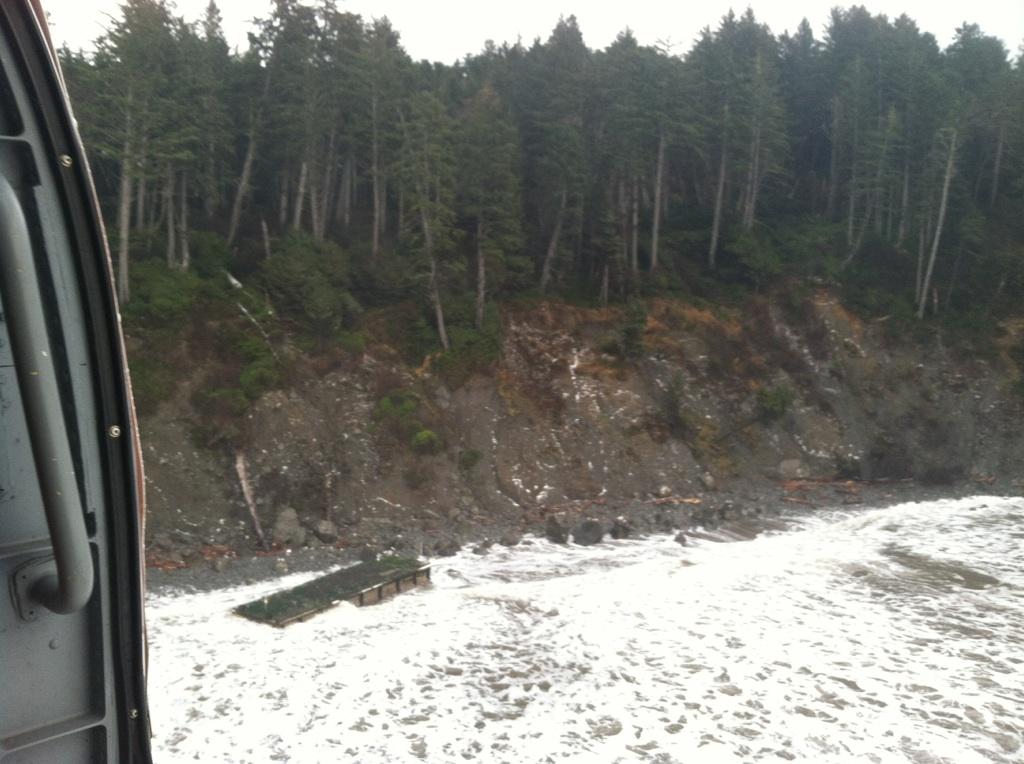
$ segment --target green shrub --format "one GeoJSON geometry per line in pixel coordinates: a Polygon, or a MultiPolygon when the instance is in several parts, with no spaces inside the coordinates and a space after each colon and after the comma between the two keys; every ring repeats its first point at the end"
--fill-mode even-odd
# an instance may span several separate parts
{"type": "Polygon", "coordinates": [[[457,389],[467,382],[472,375],[482,371],[488,367],[499,357],[499,343],[495,337],[469,330],[457,329],[452,331],[451,340],[452,349],[439,355],[434,364],[434,369],[450,389],[457,389]]]}
{"type": "Polygon", "coordinates": [[[426,356],[440,349],[440,341],[433,320],[426,306],[409,302],[401,306],[389,328],[390,339],[398,348],[404,360],[411,365],[420,365],[426,356]]]}
{"type": "Polygon", "coordinates": [[[440,438],[434,431],[427,429],[421,429],[411,438],[410,445],[415,452],[421,454],[434,454],[442,450],[442,443],[440,438]]]}
{"type": "Polygon", "coordinates": [[[200,296],[203,285],[201,279],[194,273],[171,270],[162,261],[148,260],[136,264],[132,271],[132,298],[123,306],[123,313],[128,326],[168,327],[178,331],[193,309],[200,296]]]}
{"type": "Polygon", "coordinates": [[[1024,401],[1024,342],[1020,342],[1010,347],[1008,353],[1010,359],[1016,368],[1018,376],[1017,380],[1013,384],[1013,391],[1024,401]]]}
{"type": "Polygon", "coordinates": [[[353,287],[368,306],[393,305],[414,296],[418,292],[416,275],[414,269],[409,267],[408,254],[386,248],[379,252],[376,258],[372,258],[368,246],[365,251],[356,251],[355,266],[352,276],[353,287]]]}
{"type": "Polygon", "coordinates": [[[769,422],[777,420],[784,416],[794,402],[796,397],[795,392],[786,385],[777,385],[770,387],[763,387],[757,391],[757,406],[759,415],[762,421],[769,422]]]}
{"type": "Polygon", "coordinates": [[[202,392],[199,396],[203,413],[214,416],[232,418],[240,417],[248,409],[249,399],[241,388],[218,388],[202,392]]]}
{"type": "Polygon", "coordinates": [[[414,393],[402,390],[397,390],[386,395],[378,401],[373,416],[378,427],[401,442],[409,443],[414,435],[424,429],[417,415],[419,408],[419,399],[414,393]]]}
{"type": "Polygon", "coordinates": [[[239,378],[239,385],[248,400],[256,401],[263,393],[281,385],[281,376],[278,370],[276,362],[272,359],[261,359],[248,364],[242,371],[239,378]]]}
{"type": "Polygon", "coordinates": [[[473,449],[467,449],[459,452],[457,459],[458,466],[462,471],[469,472],[482,460],[483,455],[480,451],[473,449]]]}
{"type": "Polygon", "coordinates": [[[364,332],[358,331],[349,331],[341,330],[337,336],[337,341],[340,347],[346,352],[352,355],[359,355],[364,352],[366,343],[366,336],[364,332]]]}
{"type": "Polygon", "coordinates": [[[231,259],[231,252],[225,240],[217,234],[209,231],[193,230],[190,234],[189,238],[192,268],[197,275],[209,279],[225,279],[224,271],[229,270],[231,259]]]}
{"type": "Polygon", "coordinates": [[[483,325],[479,331],[475,327],[475,307],[472,300],[453,300],[453,319],[450,323],[449,334],[450,350],[439,355],[434,364],[435,371],[452,390],[464,385],[473,374],[483,372],[497,360],[500,354],[500,315],[496,306],[488,305],[485,311],[483,325]]]}
{"type": "Polygon", "coordinates": [[[374,415],[376,419],[384,421],[403,420],[413,415],[417,410],[419,403],[418,397],[412,392],[399,390],[391,392],[379,400],[375,408],[374,415]]]}
{"type": "Polygon", "coordinates": [[[842,225],[816,217],[797,217],[783,220],[773,226],[771,233],[774,247],[787,272],[795,275],[806,276],[812,275],[823,276],[836,272],[839,262],[836,256],[845,235],[842,225]]]}
{"type": "Polygon", "coordinates": [[[646,327],[647,311],[646,305],[639,301],[632,301],[626,308],[624,320],[621,330],[619,343],[622,356],[626,358],[637,358],[643,354],[643,337],[646,327]]]}
{"type": "Polygon", "coordinates": [[[141,354],[132,356],[130,365],[132,390],[137,410],[142,417],[155,413],[158,404],[170,397],[175,388],[174,370],[163,359],[141,354]]]}
{"type": "Polygon", "coordinates": [[[783,263],[779,253],[767,235],[751,232],[743,232],[729,244],[729,249],[737,255],[740,263],[748,272],[758,289],[780,275],[783,271],[783,263]]]}
{"type": "Polygon", "coordinates": [[[666,387],[662,407],[665,424],[670,434],[677,439],[684,440],[692,435],[694,430],[692,422],[685,412],[683,405],[684,382],[681,374],[676,374],[666,387]]]}
{"type": "Polygon", "coordinates": [[[614,337],[607,337],[600,342],[598,346],[598,350],[603,353],[616,357],[622,357],[623,351],[621,343],[619,339],[614,337]]]}
{"type": "Polygon", "coordinates": [[[279,242],[277,251],[261,265],[263,280],[281,314],[288,319],[320,349],[337,338],[341,330],[352,329],[361,315],[362,307],[349,291],[349,265],[347,253],[332,242],[317,242],[306,234],[293,233],[279,242]]]}

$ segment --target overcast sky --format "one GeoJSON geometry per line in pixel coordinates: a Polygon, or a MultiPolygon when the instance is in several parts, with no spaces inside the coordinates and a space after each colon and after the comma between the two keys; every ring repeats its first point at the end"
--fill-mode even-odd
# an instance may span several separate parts
{"type": "MultiPolygon", "coordinates": [[[[731,6],[740,12],[747,4],[718,0],[691,2],[684,0],[634,0],[624,3],[584,2],[580,0],[509,0],[501,2],[482,0],[338,0],[338,8],[369,17],[387,16],[399,32],[410,56],[449,63],[480,50],[486,40],[514,42],[520,36],[526,44],[538,36],[546,38],[560,15],[576,14],[588,46],[602,49],[625,27],[630,27],[642,43],[671,42],[679,53],[685,53],[702,27],[715,25],[731,6]]],[[[973,0],[967,4],[948,0],[870,0],[864,4],[874,13],[884,13],[893,18],[905,12],[924,30],[933,33],[944,47],[951,39],[955,28],[966,20],[980,25],[984,32],[1000,37],[1015,56],[1024,41],[1024,0],[973,0]]],[[[110,15],[118,12],[119,0],[44,0],[57,45],[66,42],[73,48],[88,48],[110,22],[110,15]]],[[[846,3],[785,0],[761,0],[750,4],[759,20],[766,22],[777,33],[793,29],[805,15],[820,38],[831,6],[846,3]]],[[[271,4],[260,0],[218,0],[230,45],[244,47],[251,17],[266,14],[271,4]]],[[[176,0],[177,13],[192,21],[200,16],[209,0],[176,0]]]]}

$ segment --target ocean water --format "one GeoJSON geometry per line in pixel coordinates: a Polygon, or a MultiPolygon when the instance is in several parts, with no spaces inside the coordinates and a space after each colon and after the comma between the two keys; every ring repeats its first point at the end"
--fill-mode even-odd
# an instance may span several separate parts
{"type": "Polygon", "coordinates": [[[232,615],[232,606],[312,577],[308,575],[210,593],[164,592],[149,597],[150,697],[156,762],[596,762],[671,762],[794,761],[821,762],[1024,762],[1024,499],[976,497],[872,509],[821,511],[787,517],[788,529],[729,544],[700,539],[683,548],[668,535],[567,548],[532,538],[530,545],[434,560],[433,585],[366,609],[345,605],[280,631],[232,615]]]}

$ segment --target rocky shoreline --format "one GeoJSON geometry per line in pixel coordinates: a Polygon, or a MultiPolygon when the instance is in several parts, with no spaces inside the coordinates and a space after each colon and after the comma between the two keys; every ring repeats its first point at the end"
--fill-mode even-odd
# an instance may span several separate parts
{"type": "Polygon", "coordinates": [[[165,550],[148,556],[147,584],[151,594],[172,589],[208,591],[259,582],[292,573],[321,571],[336,565],[352,564],[362,558],[384,552],[427,557],[451,556],[467,546],[478,554],[486,554],[495,543],[509,547],[532,542],[530,537],[546,538],[556,543],[593,544],[605,539],[676,533],[681,544],[689,537],[713,533],[716,540],[737,540],[752,538],[765,529],[780,529],[780,517],[843,506],[883,507],[902,503],[979,495],[1020,495],[1022,487],[1018,483],[984,484],[965,482],[950,486],[930,486],[907,482],[872,482],[795,480],[763,487],[706,493],[695,497],[661,496],[641,502],[580,501],[540,509],[518,526],[482,524],[468,527],[451,523],[443,528],[398,528],[354,544],[322,542],[313,530],[307,530],[305,545],[277,544],[268,551],[260,551],[251,544],[231,546],[213,544],[176,546],[174,564],[166,563],[165,550]]]}

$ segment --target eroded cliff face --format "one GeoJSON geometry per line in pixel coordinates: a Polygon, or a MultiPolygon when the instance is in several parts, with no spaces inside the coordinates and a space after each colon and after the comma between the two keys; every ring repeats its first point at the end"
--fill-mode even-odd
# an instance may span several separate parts
{"type": "Polygon", "coordinates": [[[743,311],[717,313],[672,300],[654,300],[649,307],[640,354],[628,361],[607,352],[622,331],[623,313],[548,302],[504,307],[501,355],[494,367],[450,391],[430,369],[406,367],[386,344],[370,342],[364,355],[322,375],[307,375],[299,385],[264,395],[247,416],[237,448],[198,449],[192,435],[198,424],[185,390],[142,423],[149,501],[149,533],[156,555],[187,556],[206,543],[256,549],[235,466],[239,452],[246,459],[259,520],[280,543],[397,545],[432,554],[474,537],[512,535],[540,526],[552,513],[575,517],[642,510],[671,525],[673,512],[690,512],[739,493],[752,502],[780,480],[800,478],[907,479],[936,483],[995,478],[1009,483],[1024,473],[1024,444],[1017,430],[1024,417],[1020,396],[1010,390],[1015,371],[1006,359],[981,360],[956,357],[936,342],[921,345],[887,339],[885,323],[866,324],[847,313],[829,292],[822,290],[797,303],[760,299],[743,311]]]}

